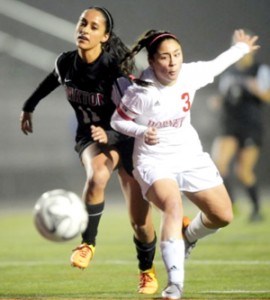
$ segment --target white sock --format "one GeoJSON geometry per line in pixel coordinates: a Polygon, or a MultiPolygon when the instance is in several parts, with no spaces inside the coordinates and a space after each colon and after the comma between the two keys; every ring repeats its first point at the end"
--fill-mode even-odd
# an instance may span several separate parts
{"type": "Polygon", "coordinates": [[[201,213],[200,211],[197,215],[191,222],[185,231],[185,236],[190,243],[194,242],[208,235],[215,233],[219,229],[214,229],[208,228],[203,224],[202,219],[201,213]]]}
{"type": "Polygon", "coordinates": [[[161,241],[160,243],[160,247],[162,256],[168,275],[168,282],[179,284],[182,288],[183,287],[184,281],[184,266],[185,248],[184,241],[179,239],[180,240],[175,240],[161,241]]]}

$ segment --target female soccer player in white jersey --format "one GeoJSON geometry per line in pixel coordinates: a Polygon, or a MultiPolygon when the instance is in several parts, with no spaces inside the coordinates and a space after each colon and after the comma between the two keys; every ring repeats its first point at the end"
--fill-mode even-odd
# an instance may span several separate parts
{"type": "MultiPolygon", "coordinates": [[[[233,217],[231,202],[218,171],[208,154],[204,152],[198,135],[191,123],[190,110],[197,90],[212,82],[216,76],[247,53],[255,50],[259,47],[256,43],[258,36],[248,36],[243,30],[235,30],[234,35],[234,45],[212,61],[184,64],[182,51],[180,42],[177,37],[169,32],[150,30],[139,40],[129,55],[132,57],[145,47],[147,51],[149,66],[142,74],[141,78],[128,88],[112,118],[111,124],[117,131],[136,138],[133,155],[134,165],[134,174],[139,183],[146,198],[162,211],[160,246],[162,256],[168,275],[168,284],[162,293],[162,297],[168,299],[179,299],[183,296],[184,276],[184,259],[191,246],[199,239],[208,235],[229,224],[233,217]],[[180,190],[184,192],[187,196],[201,211],[184,230],[184,238],[182,234],[183,209],[180,190]]],[[[117,88],[121,88],[120,80],[117,88]]]]}

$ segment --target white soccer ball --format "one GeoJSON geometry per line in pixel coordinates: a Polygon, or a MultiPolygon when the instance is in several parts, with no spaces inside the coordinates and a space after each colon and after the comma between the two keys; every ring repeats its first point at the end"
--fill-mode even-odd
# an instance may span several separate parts
{"type": "Polygon", "coordinates": [[[84,205],[80,198],[75,193],[61,189],[57,189],[43,193],[34,206],[34,223],[39,233],[45,238],[51,241],[60,242],[71,240],[83,232],[86,228],[88,220],[88,215],[84,205]]]}

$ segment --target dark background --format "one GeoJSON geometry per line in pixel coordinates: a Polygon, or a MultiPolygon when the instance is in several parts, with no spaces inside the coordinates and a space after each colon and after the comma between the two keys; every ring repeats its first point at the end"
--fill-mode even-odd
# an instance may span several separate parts
{"type": "MultiPolygon", "coordinates": [[[[34,114],[34,134],[26,137],[20,132],[19,117],[22,104],[37,85],[53,67],[55,58],[60,52],[74,49],[73,38],[76,23],[82,11],[89,6],[94,5],[104,6],[112,13],[115,23],[115,32],[130,46],[145,31],[151,28],[169,30],[180,38],[186,62],[211,59],[229,47],[231,35],[234,29],[249,28],[259,35],[261,48],[257,55],[260,60],[270,65],[270,0],[122,0],[87,1],[83,0],[26,0],[22,1],[0,0],[0,88],[1,92],[0,133],[1,148],[0,163],[0,201],[10,206],[20,201],[23,206],[25,200],[34,201],[44,191],[56,188],[70,189],[80,194],[84,183],[84,171],[73,148],[74,129],[73,112],[66,102],[63,89],[59,88],[40,103],[34,114]],[[46,21],[44,25],[49,33],[36,27],[42,25],[44,13],[58,17],[69,22],[46,21]],[[37,16],[30,7],[39,9],[37,16]],[[26,7],[19,4],[28,4],[26,7]]],[[[210,151],[213,140],[218,133],[218,114],[210,110],[208,98],[216,91],[216,83],[198,91],[192,110],[192,122],[199,132],[205,151],[210,151]]],[[[266,192],[269,185],[269,154],[270,136],[268,128],[270,127],[270,107],[266,106],[264,114],[266,131],[266,137],[257,171],[262,186],[266,192]]],[[[115,174],[109,186],[109,191],[121,197],[115,174]]],[[[140,59],[138,66],[145,65],[140,59]]]]}

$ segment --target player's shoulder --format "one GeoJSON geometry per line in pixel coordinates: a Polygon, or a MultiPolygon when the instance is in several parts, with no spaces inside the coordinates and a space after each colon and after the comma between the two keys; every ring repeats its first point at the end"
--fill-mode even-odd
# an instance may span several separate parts
{"type": "Polygon", "coordinates": [[[71,51],[62,52],[60,55],[59,53],[59,55],[56,59],[56,64],[59,66],[66,64],[68,64],[72,61],[73,61],[76,55],[77,55],[77,51],[75,50],[71,51]]]}
{"type": "Polygon", "coordinates": [[[153,84],[152,84],[148,86],[142,86],[136,83],[134,83],[128,87],[125,93],[125,99],[135,107],[140,107],[140,108],[144,107],[144,111],[151,110],[151,107],[156,104],[155,103],[159,101],[160,93],[158,88],[153,84]]]}
{"type": "Polygon", "coordinates": [[[154,91],[158,91],[159,87],[159,83],[154,73],[152,68],[148,67],[142,72],[139,79],[146,84],[139,83],[134,85],[133,89],[142,94],[150,94],[154,92],[154,91]]]}
{"type": "Polygon", "coordinates": [[[55,71],[61,81],[62,81],[67,71],[73,63],[76,55],[77,55],[77,51],[76,50],[72,51],[63,52],[56,58],[55,63],[55,71]]]}

